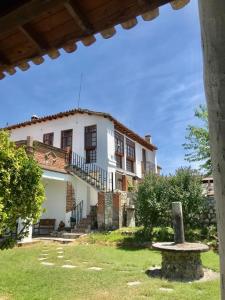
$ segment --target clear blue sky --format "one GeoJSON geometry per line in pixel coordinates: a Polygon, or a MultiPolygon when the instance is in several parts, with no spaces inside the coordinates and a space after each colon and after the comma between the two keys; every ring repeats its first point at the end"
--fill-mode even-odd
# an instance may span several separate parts
{"type": "Polygon", "coordinates": [[[161,8],[159,17],[152,22],[145,22],[138,17],[138,25],[129,31],[124,30],[117,26],[117,34],[109,40],[104,40],[100,35],[96,36],[97,42],[88,48],[79,43],[77,51],[71,54],[65,54],[62,49],[61,56],[55,60],[46,59],[45,63],[39,66],[33,66],[26,72],[19,71],[13,76],[0,81],[0,127],[29,119],[32,114],[42,116],[70,109],[77,106],[80,77],[81,71],[84,75],[80,107],[100,111],[108,112],[141,135],[150,133],[154,142],[158,147],[158,162],[162,167],[164,173],[172,173],[177,167],[187,165],[184,159],[184,151],[182,145],[184,141],[185,129],[188,124],[196,122],[193,115],[196,107],[205,100],[202,76],[202,59],[197,1],[192,0],[190,4],[180,11],[173,11],[169,4],[161,8]]]}

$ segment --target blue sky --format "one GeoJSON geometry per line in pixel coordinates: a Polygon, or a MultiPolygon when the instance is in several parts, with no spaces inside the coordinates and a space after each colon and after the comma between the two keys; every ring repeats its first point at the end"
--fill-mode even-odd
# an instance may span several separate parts
{"type": "Polygon", "coordinates": [[[143,136],[148,133],[152,134],[153,143],[158,146],[158,161],[163,169],[163,173],[173,173],[177,167],[187,165],[184,159],[184,151],[182,145],[184,141],[185,131],[188,124],[196,123],[194,116],[194,109],[201,103],[205,102],[202,74],[202,58],[197,1],[192,0],[190,4],[179,11],[173,11],[169,4],[161,8],[159,17],[153,21],[146,22],[139,18],[137,26],[130,30],[123,30],[120,25],[116,27],[117,33],[113,38],[106,40],[99,35],[96,36],[97,42],[90,47],[86,47],[79,43],[77,51],[71,54],[65,54],[62,49],[60,57],[56,60],[45,58],[45,63],[39,66],[33,66],[26,72],[19,71],[13,76],[0,81],[0,127],[29,119],[32,114],[43,116],[77,107],[79,90],[80,74],[83,73],[83,82],[81,96],[80,107],[100,111],[108,112],[132,129],[143,136]]]}

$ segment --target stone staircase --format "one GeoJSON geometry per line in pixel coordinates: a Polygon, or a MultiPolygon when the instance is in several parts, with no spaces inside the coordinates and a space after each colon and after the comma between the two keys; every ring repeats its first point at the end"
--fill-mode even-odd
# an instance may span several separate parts
{"type": "Polygon", "coordinates": [[[74,229],[71,230],[71,232],[76,233],[87,233],[91,231],[92,230],[97,228],[97,207],[95,206],[91,206],[91,210],[89,215],[85,218],[80,219],[78,223],[79,224],[76,224],[74,229]]]}

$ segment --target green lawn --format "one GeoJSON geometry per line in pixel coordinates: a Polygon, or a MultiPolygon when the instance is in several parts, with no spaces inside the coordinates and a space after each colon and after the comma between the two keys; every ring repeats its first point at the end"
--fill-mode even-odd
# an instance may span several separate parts
{"type": "MultiPolygon", "coordinates": [[[[28,299],[26,300],[43,299],[105,299],[109,300],[114,299],[136,299],[195,300],[201,299],[208,300],[219,300],[219,280],[207,282],[189,283],[183,283],[169,282],[165,280],[155,279],[149,278],[144,272],[151,266],[160,264],[160,254],[154,251],[146,249],[134,250],[120,249],[108,246],[92,244],[75,244],[62,246],[59,244],[45,243],[35,245],[7,250],[0,252],[0,300],[7,299],[28,299]],[[47,262],[54,262],[55,266],[44,266],[38,259],[44,248],[46,244],[49,252],[47,262]],[[126,282],[139,281],[142,283],[138,286],[128,287],[126,282]],[[64,258],[57,258],[58,247],[63,247],[64,258]],[[69,264],[76,265],[78,268],[70,269],[65,269],[61,267],[64,264],[69,264]],[[102,267],[101,271],[88,270],[88,267],[102,267]],[[161,287],[174,289],[171,291],[160,291],[161,287]],[[65,260],[71,260],[71,262],[65,262],[65,260]]],[[[203,265],[214,270],[218,270],[218,257],[213,251],[202,255],[203,265]]]]}

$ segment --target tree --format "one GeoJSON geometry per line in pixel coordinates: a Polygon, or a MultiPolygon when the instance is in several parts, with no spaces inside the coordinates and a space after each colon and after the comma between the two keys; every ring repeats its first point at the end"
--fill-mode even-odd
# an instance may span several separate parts
{"type": "Polygon", "coordinates": [[[43,186],[41,182],[42,171],[32,156],[27,154],[23,147],[17,148],[15,144],[9,140],[9,133],[0,130],[0,238],[0,249],[2,249],[13,246],[17,240],[20,240],[27,235],[29,226],[39,218],[42,210],[42,204],[45,198],[43,186]],[[17,232],[17,225],[19,220],[22,220],[23,225],[19,232],[17,232]]]}
{"type": "Polygon", "coordinates": [[[154,226],[172,226],[172,215],[171,211],[172,203],[178,201],[182,202],[184,219],[184,224],[186,228],[197,228],[201,226],[200,216],[201,216],[204,208],[203,201],[201,177],[196,171],[189,168],[179,168],[175,173],[175,175],[161,176],[154,174],[149,174],[139,186],[137,196],[136,205],[137,219],[140,225],[143,225],[145,229],[151,233],[154,226]]]}
{"type": "Polygon", "coordinates": [[[203,127],[199,127],[190,125],[187,128],[187,132],[186,137],[185,137],[187,141],[184,145],[183,143],[184,148],[187,152],[185,155],[185,159],[189,162],[203,162],[200,166],[200,170],[203,170],[206,175],[211,175],[212,173],[212,165],[210,153],[209,137],[208,122],[208,114],[206,106],[202,105],[201,105],[196,109],[195,113],[195,117],[196,117],[203,123],[203,127]]]}

